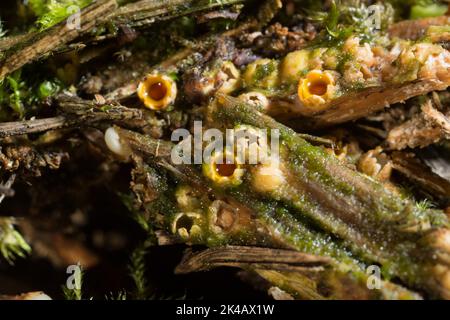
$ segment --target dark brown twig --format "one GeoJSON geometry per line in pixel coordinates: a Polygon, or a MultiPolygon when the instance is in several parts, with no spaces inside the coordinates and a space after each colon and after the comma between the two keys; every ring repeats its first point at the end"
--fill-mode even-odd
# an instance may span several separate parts
{"type": "Polygon", "coordinates": [[[90,30],[104,20],[107,13],[115,9],[117,6],[116,0],[101,0],[94,3],[82,10],[80,17],[81,24],[79,28],[69,25],[64,21],[54,26],[47,30],[37,34],[33,37],[24,45],[20,42],[14,47],[1,64],[0,71],[0,79],[20,68],[28,63],[39,59],[55,50],[62,45],[70,42],[90,30]]]}
{"type": "Polygon", "coordinates": [[[325,257],[314,256],[296,251],[255,247],[233,246],[225,246],[227,247],[214,248],[205,250],[198,253],[194,253],[190,250],[187,251],[182,261],[175,269],[175,273],[180,274],[208,270],[212,268],[223,266],[260,269],[290,271],[300,271],[320,269],[329,264],[331,260],[325,257]]]}
{"type": "Polygon", "coordinates": [[[138,109],[132,109],[119,105],[97,105],[93,102],[66,95],[62,95],[57,97],[58,108],[65,114],[50,118],[22,121],[0,123],[0,138],[11,136],[42,132],[50,130],[90,125],[104,121],[122,121],[142,118],[142,111],[138,109]]]}

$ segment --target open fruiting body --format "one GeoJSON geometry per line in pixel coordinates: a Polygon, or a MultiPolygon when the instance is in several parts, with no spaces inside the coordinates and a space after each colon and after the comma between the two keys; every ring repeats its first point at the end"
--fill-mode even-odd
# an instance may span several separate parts
{"type": "Polygon", "coordinates": [[[152,110],[158,111],[163,110],[173,104],[176,98],[177,94],[177,89],[176,82],[172,79],[166,75],[160,74],[149,74],[141,81],[137,89],[138,95],[141,100],[146,107],[152,110]]]}
{"type": "Polygon", "coordinates": [[[266,112],[282,119],[291,118],[295,115],[310,117],[320,125],[324,125],[353,120],[381,109],[388,105],[436,90],[444,90],[450,85],[450,52],[441,45],[426,40],[415,42],[406,40],[396,41],[383,38],[372,43],[362,42],[357,36],[350,36],[337,47],[329,47],[307,48],[289,53],[279,60],[269,59],[259,59],[246,66],[243,75],[244,92],[258,92],[268,98],[270,107],[266,108],[266,112]],[[356,100],[368,100],[362,103],[356,100]],[[392,90],[398,91],[397,96],[392,90]]]}

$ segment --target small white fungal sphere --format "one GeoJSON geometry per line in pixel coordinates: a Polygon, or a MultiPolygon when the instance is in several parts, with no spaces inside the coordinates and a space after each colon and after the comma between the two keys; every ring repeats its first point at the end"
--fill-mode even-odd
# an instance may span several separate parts
{"type": "Polygon", "coordinates": [[[43,292],[42,291],[38,291],[36,292],[31,292],[19,295],[19,296],[16,297],[20,300],[52,300],[52,298],[43,292]]]}
{"type": "Polygon", "coordinates": [[[112,127],[111,127],[106,130],[105,135],[105,142],[108,148],[115,154],[125,158],[129,156],[129,152],[127,148],[121,143],[120,138],[116,130],[112,127]]]}

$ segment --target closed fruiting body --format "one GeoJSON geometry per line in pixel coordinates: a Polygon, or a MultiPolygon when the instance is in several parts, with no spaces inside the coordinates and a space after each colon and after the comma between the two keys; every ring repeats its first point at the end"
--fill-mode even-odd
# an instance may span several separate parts
{"type": "Polygon", "coordinates": [[[104,138],[107,146],[112,152],[122,158],[126,159],[129,157],[130,153],[128,146],[121,141],[120,137],[114,127],[109,127],[105,132],[104,138]]]}
{"type": "Polygon", "coordinates": [[[286,181],[286,179],[280,167],[281,166],[280,162],[276,159],[275,159],[266,164],[261,164],[255,167],[252,172],[252,185],[255,190],[264,193],[270,193],[280,189],[286,181]]]}
{"type": "MultiPolygon", "coordinates": [[[[382,90],[394,86],[407,86],[415,81],[436,81],[432,88],[440,89],[450,84],[450,53],[442,45],[425,42],[414,43],[409,41],[400,41],[392,45],[388,42],[380,43],[363,43],[358,37],[352,36],[345,40],[339,48],[333,47],[326,47],[300,50],[289,53],[279,60],[269,59],[259,59],[246,66],[243,75],[244,92],[240,95],[245,101],[256,106],[263,105],[270,105],[268,112],[275,115],[291,112],[309,116],[325,111],[336,103],[347,104],[346,97],[366,89],[370,92],[375,88],[382,90]],[[254,97],[253,102],[246,94],[252,92],[254,97]],[[254,92],[264,96],[267,100],[256,96],[254,92]]],[[[407,90],[407,98],[425,93],[419,90],[407,90]]],[[[385,101],[377,97],[378,100],[373,103],[377,109],[384,105],[385,101]]]]}
{"type": "Polygon", "coordinates": [[[294,84],[298,82],[300,76],[305,73],[306,70],[309,70],[309,64],[310,50],[298,50],[300,51],[295,51],[288,54],[283,60],[281,66],[281,77],[285,83],[294,83],[294,84]]]}
{"type": "Polygon", "coordinates": [[[270,160],[271,152],[270,148],[271,146],[269,139],[268,132],[265,130],[251,126],[245,125],[238,125],[234,128],[235,140],[236,159],[238,164],[248,164],[253,165],[261,163],[266,163],[270,160]]]}

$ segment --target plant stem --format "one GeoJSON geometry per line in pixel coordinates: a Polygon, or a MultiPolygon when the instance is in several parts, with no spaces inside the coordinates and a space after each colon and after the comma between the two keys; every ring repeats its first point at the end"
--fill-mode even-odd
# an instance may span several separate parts
{"type": "MultiPolygon", "coordinates": [[[[266,129],[276,129],[280,130],[282,162],[288,182],[279,192],[263,195],[279,200],[295,209],[294,215],[300,219],[307,219],[320,229],[341,239],[348,245],[352,252],[365,260],[381,264],[387,277],[397,276],[410,285],[428,289],[438,294],[448,295],[449,287],[444,290],[429,284],[430,270],[434,263],[436,249],[428,242],[423,240],[424,232],[404,232],[403,227],[420,224],[418,217],[429,214],[429,226],[426,231],[431,234],[441,228],[447,233],[449,224],[443,213],[439,211],[440,219],[431,218],[436,212],[419,212],[412,201],[398,197],[383,187],[383,185],[347,167],[320,148],[312,146],[296,134],[293,130],[258,112],[234,98],[220,95],[209,111],[209,117],[216,125],[224,123],[228,127],[243,123],[266,129]]],[[[440,248],[445,251],[445,256],[449,255],[450,248],[440,248]]]]}

